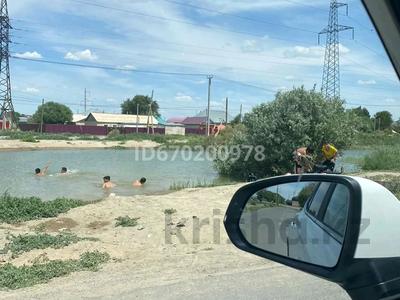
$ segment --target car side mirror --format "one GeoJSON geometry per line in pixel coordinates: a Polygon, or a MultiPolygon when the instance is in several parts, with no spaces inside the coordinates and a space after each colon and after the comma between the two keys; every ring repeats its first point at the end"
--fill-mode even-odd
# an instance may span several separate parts
{"type": "Polygon", "coordinates": [[[245,185],[236,192],[229,205],[224,220],[224,224],[232,243],[240,249],[326,279],[337,283],[344,288],[353,299],[379,299],[400,294],[400,240],[396,229],[400,215],[400,202],[393,194],[380,184],[363,178],[333,175],[310,175],[288,175],[261,180],[245,185]]]}

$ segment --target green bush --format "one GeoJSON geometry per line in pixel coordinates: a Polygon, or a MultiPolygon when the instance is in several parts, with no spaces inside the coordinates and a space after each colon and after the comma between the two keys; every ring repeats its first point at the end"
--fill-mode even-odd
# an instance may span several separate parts
{"type": "Polygon", "coordinates": [[[93,238],[82,238],[70,233],[64,233],[56,235],[53,235],[42,233],[38,234],[26,234],[15,236],[12,235],[8,237],[9,242],[5,246],[1,251],[1,253],[6,253],[11,250],[12,257],[16,257],[24,252],[28,252],[34,249],[41,249],[52,248],[57,249],[62,248],[74,243],[85,240],[98,240],[93,238]]]}
{"type": "Polygon", "coordinates": [[[10,196],[8,193],[5,193],[0,196],[0,223],[17,223],[37,219],[55,217],[62,213],[64,213],[73,208],[88,204],[89,203],[79,200],[60,198],[47,202],[42,201],[40,198],[35,197],[23,198],[10,196]]]}
{"type": "Polygon", "coordinates": [[[171,215],[177,212],[177,210],[173,208],[168,208],[170,209],[165,209],[164,212],[165,215],[171,215]]]}
{"type": "Polygon", "coordinates": [[[42,283],[45,283],[49,281],[53,278],[65,276],[73,272],[82,271],[97,271],[102,263],[106,263],[110,258],[109,254],[96,251],[92,252],[86,252],[81,255],[79,260],[54,260],[43,263],[36,263],[30,266],[24,265],[19,267],[15,266],[10,263],[0,266],[0,289],[17,289],[31,286],[42,283]]]}
{"type": "Polygon", "coordinates": [[[122,227],[133,227],[138,225],[138,223],[137,221],[141,218],[132,218],[128,216],[121,216],[115,219],[117,221],[115,225],[115,227],[121,226],[122,227]]]}
{"type": "Polygon", "coordinates": [[[260,177],[283,174],[293,169],[292,152],[299,147],[311,145],[318,151],[324,141],[334,144],[339,149],[348,145],[352,138],[354,132],[351,120],[346,113],[341,100],[325,100],[322,94],[312,91],[308,91],[303,88],[297,88],[288,92],[278,92],[274,101],[257,106],[249,113],[245,115],[243,123],[246,127],[235,130],[231,138],[227,142],[229,151],[223,155],[219,155],[215,161],[215,165],[220,174],[243,179],[251,172],[260,177]],[[251,154],[246,161],[247,150],[243,146],[253,147],[251,154]],[[234,146],[241,146],[240,156],[234,146]],[[257,155],[257,146],[262,155],[257,155]]]}
{"type": "Polygon", "coordinates": [[[36,140],[34,136],[27,136],[21,139],[22,142],[37,143],[40,141],[36,140]]]}
{"type": "Polygon", "coordinates": [[[400,153],[400,147],[396,147],[392,148],[383,148],[375,151],[365,157],[362,166],[362,170],[400,170],[400,159],[399,161],[400,153]]]}

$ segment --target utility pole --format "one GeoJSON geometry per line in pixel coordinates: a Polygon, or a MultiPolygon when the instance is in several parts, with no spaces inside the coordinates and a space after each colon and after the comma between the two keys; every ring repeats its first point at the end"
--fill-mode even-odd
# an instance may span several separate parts
{"type": "Polygon", "coordinates": [[[348,5],[344,3],[340,3],[335,0],[331,0],[330,5],[329,19],[328,26],[318,33],[318,44],[320,44],[320,34],[327,34],[326,41],[325,56],[324,63],[321,91],[327,99],[340,98],[340,83],[339,60],[340,53],[339,52],[339,32],[348,30],[352,30],[352,37],[354,40],[354,27],[346,26],[338,24],[338,9],[341,7],[346,7],[346,15],[348,15],[348,5]]]}
{"type": "Polygon", "coordinates": [[[84,113],[86,116],[87,108],[87,91],[85,87],[84,92],[84,113]]]}
{"type": "Polygon", "coordinates": [[[11,96],[11,85],[10,81],[9,60],[9,45],[10,41],[9,30],[12,29],[9,19],[8,13],[7,0],[1,0],[0,9],[0,104],[1,106],[0,115],[2,118],[2,130],[7,129],[7,120],[9,123],[9,128],[14,128],[16,124],[14,109],[11,96]]]}
{"type": "Polygon", "coordinates": [[[211,91],[211,81],[213,77],[214,76],[211,75],[207,76],[208,80],[208,97],[207,114],[206,131],[207,131],[206,134],[208,137],[210,133],[210,109],[211,91]]]}
{"type": "Polygon", "coordinates": [[[43,133],[43,127],[44,111],[44,105],[45,101],[46,100],[42,99],[41,112],[41,122],[40,129],[40,133],[43,133]]]}
{"type": "Polygon", "coordinates": [[[136,117],[137,115],[136,122],[136,133],[138,133],[139,119],[139,103],[137,103],[137,112],[136,117]]]}
{"type": "Polygon", "coordinates": [[[154,134],[154,127],[153,116],[152,107],[154,92],[154,90],[152,90],[151,96],[151,100],[149,106],[148,114],[147,125],[147,134],[151,133],[150,132],[150,125],[152,129],[152,134],[154,134]],[[150,123],[150,119],[151,117],[151,121],[150,123]]]}
{"type": "Polygon", "coordinates": [[[240,124],[242,121],[242,103],[240,106],[240,124]]]}
{"type": "Polygon", "coordinates": [[[228,123],[228,97],[226,97],[226,101],[225,116],[225,125],[229,124],[228,123]]]}

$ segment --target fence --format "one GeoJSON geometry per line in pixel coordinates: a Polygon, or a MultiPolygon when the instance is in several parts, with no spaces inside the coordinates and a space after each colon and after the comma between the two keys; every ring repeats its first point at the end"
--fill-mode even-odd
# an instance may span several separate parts
{"type": "MultiPolygon", "coordinates": [[[[83,134],[94,135],[105,136],[112,130],[117,128],[104,126],[75,125],[50,124],[43,124],[43,133],[52,133],[57,134],[62,133],[83,134]]],[[[20,124],[19,127],[21,131],[29,131],[40,132],[40,124],[20,124]]],[[[137,132],[135,127],[122,127],[118,128],[121,134],[131,134],[137,132]]],[[[165,132],[165,128],[154,128],[154,133],[163,135],[165,132]]],[[[138,133],[147,133],[147,128],[138,128],[138,133]]],[[[151,128],[150,130],[151,134],[152,132],[151,128]]]]}

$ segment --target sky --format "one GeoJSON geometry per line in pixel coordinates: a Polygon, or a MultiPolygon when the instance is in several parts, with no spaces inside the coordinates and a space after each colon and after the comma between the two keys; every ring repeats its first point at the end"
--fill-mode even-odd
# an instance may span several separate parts
{"type": "MultiPolygon", "coordinates": [[[[208,75],[213,76],[211,80],[211,109],[224,110],[226,96],[229,100],[229,114],[235,117],[243,106],[243,112],[248,112],[258,104],[272,101],[277,92],[303,86],[307,89],[321,88],[324,54],[325,37],[321,35],[321,42],[318,46],[318,33],[328,24],[329,0],[201,0],[20,0],[7,2],[12,28],[11,32],[10,59],[12,94],[15,111],[32,114],[43,99],[67,104],[74,113],[84,113],[84,90],[87,89],[87,111],[119,113],[121,102],[137,94],[150,95],[154,89],[154,98],[160,104],[160,113],[165,117],[192,116],[207,108],[208,75]],[[45,61],[73,64],[97,66],[110,68],[89,68],[49,63],[45,61]]],[[[344,7],[340,9],[339,23],[356,28],[354,41],[350,30],[340,33],[341,98],[345,99],[347,109],[361,105],[367,107],[371,114],[384,110],[390,111],[396,121],[400,116],[400,84],[381,43],[360,1],[352,0],[347,2],[349,6],[348,17],[344,7]]]]}

